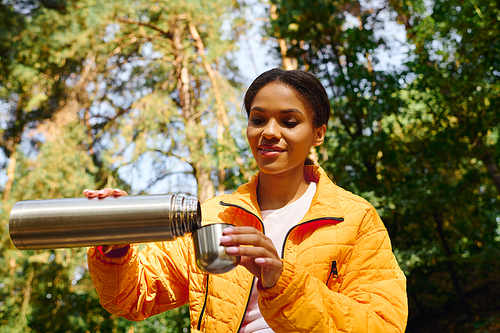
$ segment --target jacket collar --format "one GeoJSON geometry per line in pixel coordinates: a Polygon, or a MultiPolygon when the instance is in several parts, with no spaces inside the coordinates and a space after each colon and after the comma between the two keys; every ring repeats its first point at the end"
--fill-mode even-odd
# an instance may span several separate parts
{"type": "Polygon", "coordinates": [[[317,190],[313,199],[309,210],[304,217],[304,220],[311,220],[326,217],[344,218],[344,212],[340,205],[338,191],[340,188],[332,182],[323,169],[319,166],[305,166],[304,171],[306,180],[317,182],[317,190]]]}
{"type": "MultiPolygon", "coordinates": [[[[317,183],[317,189],[310,207],[303,220],[310,220],[319,219],[327,217],[344,218],[344,213],[339,202],[338,189],[340,188],[330,180],[323,169],[319,166],[306,165],[304,168],[304,175],[307,181],[312,181],[317,183]]],[[[261,216],[256,194],[260,171],[251,178],[248,183],[241,185],[233,195],[225,196],[221,199],[224,203],[236,205],[260,217],[261,216]]]]}

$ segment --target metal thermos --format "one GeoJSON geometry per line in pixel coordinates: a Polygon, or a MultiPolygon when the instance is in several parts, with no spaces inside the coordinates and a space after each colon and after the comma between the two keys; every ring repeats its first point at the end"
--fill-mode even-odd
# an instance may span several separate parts
{"type": "Polygon", "coordinates": [[[106,245],[141,243],[172,240],[187,233],[191,233],[201,227],[201,210],[199,201],[195,199],[189,199],[175,195],[140,195],[136,196],[127,196],[99,198],[75,198],[21,201],[16,203],[10,212],[9,229],[10,237],[17,248],[22,250],[37,249],[49,249],[106,245]]]}

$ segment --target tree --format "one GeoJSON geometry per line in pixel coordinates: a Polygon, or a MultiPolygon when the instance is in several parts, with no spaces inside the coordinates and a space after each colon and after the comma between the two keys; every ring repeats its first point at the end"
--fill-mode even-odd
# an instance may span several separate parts
{"type": "Polygon", "coordinates": [[[278,40],[276,54],[317,75],[323,82],[331,98],[333,113],[324,149],[319,151],[320,163],[340,185],[368,199],[377,208],[389,231],[396,255],[407,276],[410,305],[409,331],[470,331],[476,327],[488,327],[497,305],[483,300],[499,292],[495,259],[500,251],[498,195],[496,180],[499,160],[498,96],[498,11],[493,1],[463,3],[450,1],[418,2],[390,2],[371,8],[354,1],[271,1],[268,34],[278,40]],[[380,51],[389,46],[382,30],[384,17],[391,17],[406,27],[408,52],[405,67],[391,69],[380,66],[380,51]],[[484,294],[485,286],[489,286],[489,294],[484,294]]]}
{"type": "Polygon", "coordinates": [[[154,175],[145,180],[150,182],[142,190],[146,190],[157,181],[179,173],[192,174],[197,182],[197,194],[201,202],[215,195],[215,185],[224,192],[225,172],[232,168],[241,148],[236,138],[242,137],[240,128],[231,124],[237,123],[237,81],[225,79],[221,74],[228,60],[224,58],[234,46],[221,36],[222,22],[227,16],[226,12],[232,5],[231,1],[207,2],[192,1],[180,4],[162,3],[152,6],[148,3],[131,3],[127,10],[117,13],[114,36],[106,46],[106,51],[97,55],[95,62],[101,77],[96,76],[94,109],[86,109],[86,115],[92,147],[99,150],[107,161],[118,168],[139,162],[143,163],[146,156],[153,160],[154,175]]]}
{"type": "Polygon", "coordinates": [[[88,23],[79,16],[77,6],[64,6],[59,2],[24,2],[2,3],[1,15],[6,15],[1,27],[2,71],[0,78],[0,97],[2,101],[2,139],[0,143],[4,154],[8,159],[8,178],[3,191],[3,201],[1,225],[1,257],[2,295],[0,305],[0,332],[34,331],[84,331],[85,325],[95,332],[110,315],[100,308],[96,293],[90,289],[89,279],[81,276],[85,266],[85,250],[28,251],[22,252],[14,249],[9,239],[7,230],[8,214],[15,200],[80,196],[82,188],[99,186],[100,181],[95,181],[99,169],[88,154],[83,141],[85,137],[79,125],[78,112],[86,86],[86,80],[84,60],[88,51],[88,23]],[[71,88],[67,86],[67,79],[82,69],[83,73],[71,88]]]}
{"type": "MultiPolygon", "coordinates": [[[[498,54],[500,47],[498,39],[499,26],[497,17],[499,13],[497,3],[490,1],[477,1],[465,3],[454,1],[436,1],[431,3],[413,2],[410,7],[400,3],[393,3],[399,19],[406,27],[408,40],[412,45],[412,58],[407,63],[408,69],[407,74],[414,78],[408,88],[407,98],[421,106],[414,116],[419,116],[418,133],[422,161],[430,162],[422,170],[430,175],[423,178],[431,180],[427,188],[432,192],[425,215],[433,222],[437,237],[436,243],[443,253],[431,267],[441,266],[449,274],[444,278],[434,271],[430,276],[446,283],[441,290],[454,291],[448,306],[457,298],[460,302],[458,318],[471,322],[474,310],[487,296],[481,292],[483,285],[491,284],[490,294],[498,293],[498,284],[494,284],[498,271],[489,269],[499,252],[498,231],[499,167],[500,160],[498,136],[500,120],[498,112],[499,91],[498,54]],[[473,281],[464,275],[479,277],[473,281]]],[[[436,307],[435,299],[424,297],[420,299],[416,295],[429,287],[416,282],[410,290],[422,316],[436,307]]],[[[415,282],[419,279],[418,275],[427,271],[421,267],[414,274],[415,282]]]]}
{"type": "MultiPolygon", "coordinates": [[[[201,1],[156,3],[131,1],[99,2],[82,0],[73,2],[55,1],[11,1],[1,3],[0,42],[0,97],[3,119],[0,145],[5,153],[8,178],[3,193],[0,252],[1,275],[0,331],[108,332],[115,331],[178,331],[189,327],[189,314],[186,306],[140,323],[133,323],[114,317],[101,308],[86,270],[85,249],[19,252],[10,242],[7,229],[8,213],[15,201],[80,196],[83,189],[110,186],[130,189],[130,184],[121,180],[120,168],[148,154],[156,159],[152,169],[151,184],[177,171],[174,167],[184,163],[182,171],[191,175],[198,195],[203,200],[230,185],[230,176],[237,174],[241,167],[233,163],[242,143],[240,127],[230,126],[236,115],[238,77],[226,55],[230,52],[237,33],[232,30],[223,38],[222,22],[239,26],[237,3],[223,0],[208,4],[201,1]]],[[[180,186],[173,185],[164,191],[181,192],[180,186]]]]}
{"type": "Polygon", "coordinates": [[[393,4],[398,12],[400,21],[405,24],[408,34],[408,41],[414,46],[413,59],[407,63],[409,73],[416,77],[411,86],[419,91],[429,91],[433,93],[417,97],[429,106],[437,125],[441,125],[441,121],[451,126],[444,125],[436,130],[446,130],[448,136],[454,138],[449,142],[459,145],[461,150],[469,152],[471,156],[482,162],[499,194],[500,194],[500,178],[498,144],[496,137],[499,130],[500,116],[497,111],[499,100],[499,74],[500,61],[497,56],[500,49],[498,34],[500,30],[498,3],[491,1],[475,1],[464,3],[457,1],[436,1],[427,5],[417,1],[410,7],[398,2],[393,4]]]}

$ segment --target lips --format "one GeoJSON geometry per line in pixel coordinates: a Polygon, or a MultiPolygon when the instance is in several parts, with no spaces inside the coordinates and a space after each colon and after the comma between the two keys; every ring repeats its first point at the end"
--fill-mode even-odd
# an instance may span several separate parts
{"type": "Polygon", "coordinates": [[[284,151],[280,149],[276,149],[262,148],[258,148],[262,151],[266,151],[273,152],[273,151],[275,152],[279,152],[284,151]]]}
{"type": "Polygon", "coordinates": [[[273,157],[278,155],[285,151],[285,150],[277,146],[271,145],[260,145],[258,148],[259,152],[262,156],[269,157],[273,157]]]}

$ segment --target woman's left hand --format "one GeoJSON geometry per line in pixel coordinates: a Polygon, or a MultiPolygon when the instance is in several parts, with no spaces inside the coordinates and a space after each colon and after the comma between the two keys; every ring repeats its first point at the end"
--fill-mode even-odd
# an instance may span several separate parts
{"type": "Polygon", "coordinates": [[[226,254],[241,256],[240,264],[249,270],[255,276],[260,279],[261,283],[264,288],[269,288],[275,285],[281,275],[283,268],[282,262],[271,239],[264,235],[263,233],[252,227],[230,227],[223,230],[224,235],[221,239],[221,245],[226,246],[226,254]]]}

